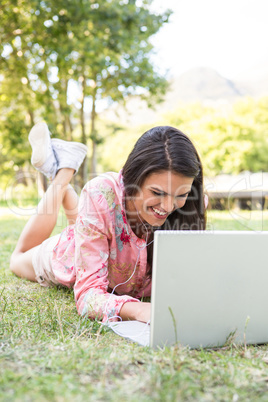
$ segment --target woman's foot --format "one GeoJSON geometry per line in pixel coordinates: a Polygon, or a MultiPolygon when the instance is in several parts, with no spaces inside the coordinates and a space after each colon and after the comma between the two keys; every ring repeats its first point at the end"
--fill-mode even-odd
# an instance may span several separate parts
{"type": "Polygon", "coordinates": [[[81,143],[75,142],[66,141],[59,139],[54,138],[51,140],[52,146],[54,151],[58,162],[57,171],[64,168],[69,168],[74,169],[76,175],[87,153],[87,146],[81,143]]]}
{"type": "Polygon", "coordinates": [[[45,122],[40,122],[35,125],[31,130],[28,137],[32,148],[32,153],[31,162],[33,166],[47,177],[52,180],[55,176],[58,169],[57,165],[57,160],[54,152],[52,147],[49,129],[45,122]]]}

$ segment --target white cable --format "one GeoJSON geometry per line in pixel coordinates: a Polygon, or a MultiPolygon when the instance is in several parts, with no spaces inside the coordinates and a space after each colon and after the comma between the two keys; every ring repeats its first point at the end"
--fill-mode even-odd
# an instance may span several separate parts
{"type": "MultiPolygon", "coordinates": [[[[110,294],[108,301],[106,303],[104,311],[104,315],[107,315],[107,310],[110,300],[115,291],[115,289],[119,286],[123,285],[130,281],[133,276],[134,276],[139,259],[141,250],[145,249],[148,246],[152,243],[153,243],[154,240],[152,240],[148,245],[147,242],[149,233],[147,228],[143,221],[142,220],[139,213],[133,200],[132,201],[133,203],[140,221],[145,228],[146,232],[146,237],[145,244],[142,246],[141,247],[136,244],[134,245],[136,246],[138,250],[138,254],[137,259],[135,264],[134,269],[131,275],[125,282],[115,285],[111,293],[110,294]]],[[[116,316],[109,317],[107,316],[107,319],[104,324],[108,325],[110,320],[114,318],[119,318],[121,322],[122,320],[123,319],[119,316],[115,315],[116,316]],[[108,324],[105,323],[108,321],[108,324]]],[[[150,321],[150,320],[146,323],[148,324],[150,321]]],[[[128,229],[129,228],[126,227],[127,230],[128,229]]],[[[128,234],[128,230],[127,231],[128,234]]]]}
{"type": "Polygon", "coordinates": [[[111,319],[116,317],[122,320],[120,316],[114,316],[110,318],[109,316],[108,318],[107,311],[108,305],[113,294],[114,294],[115,290],[117,287],[125,284],[132,278],[135,273],[138,261],[140,256],[140,252],[141,250],[139,248],[137,260],[136,261],[134,269],[131,275],[125,282],[115,285],[109,297],[107,302],[106,303],[104,311],[105,315],[107,315],[107,321],[106,319],[105,324],[108,320],[108,324],[111,319]]]}

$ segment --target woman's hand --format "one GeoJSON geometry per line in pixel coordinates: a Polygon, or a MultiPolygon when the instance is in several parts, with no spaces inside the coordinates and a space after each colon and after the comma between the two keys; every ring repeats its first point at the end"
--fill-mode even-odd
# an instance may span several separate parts
{"type": "Polygon", "coordinates": [[[126,302],[122,307],[120,311],[120,317],[124,320],[135,320],[147,323],[150,319],[151,307],[151,303],[145,302],[126,302]]]}

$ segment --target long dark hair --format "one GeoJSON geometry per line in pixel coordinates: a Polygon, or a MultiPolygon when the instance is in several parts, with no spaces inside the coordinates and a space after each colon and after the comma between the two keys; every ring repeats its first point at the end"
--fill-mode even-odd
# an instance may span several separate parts
{"type": "MultiPolygon", "coordinates": [[[[194,178],[191,190],[184,206],[170,214],[163,225],[157,230],[204,230],[206,226],[206,220],[204,203],[203,180],[203,170],[201,161],[197,152],[192,142],[184,133],[177,129],[169,126],[159,126],[151,129],[146,132],[138,139],[123,168],[122,174],[127,197],[132,197],[136,195],[138,191],[142,186],[145,180],[150,174],[165,171],[181,174],[187,177],[194,178]]],[[[152,261],[153,243],[148,248],[148,269],[147,274],[151,276],[152,270],[152,261]]],[[[154,236],[152,233],[150,242],[154,236]]]]}

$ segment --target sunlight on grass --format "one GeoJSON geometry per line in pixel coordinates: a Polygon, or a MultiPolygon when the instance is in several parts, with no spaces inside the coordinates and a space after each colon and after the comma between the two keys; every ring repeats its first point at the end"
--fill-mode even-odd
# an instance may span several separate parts
{"type": "Polygon", "coordinates": [[[213,210],[208,212],[207,226],[209,230],[242,230],[259,231],[268,230],[268,211],[241,211],[237,210],[223,211],[217,211],[213,210]]]}

